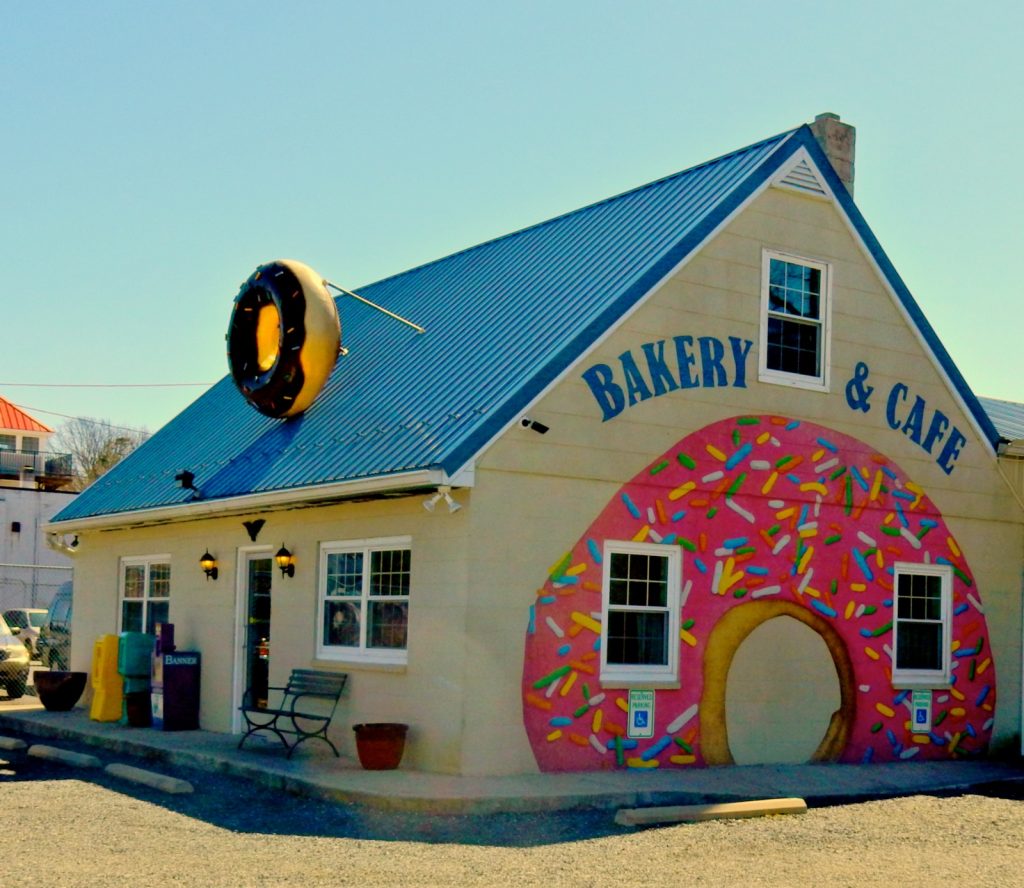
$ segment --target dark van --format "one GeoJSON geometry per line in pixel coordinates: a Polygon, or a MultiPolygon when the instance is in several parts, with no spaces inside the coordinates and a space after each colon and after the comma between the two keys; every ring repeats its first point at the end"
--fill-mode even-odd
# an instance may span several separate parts
{"type": "Polygon", "coordinates": [[[56,670],[65,670],[69,669],[70,655],[72,608],[72,583],[69,581],[61,585],[50,605],[44,625],[41,629],[38,642],[39,650],[39,659],[45,667],[56,670]]]}

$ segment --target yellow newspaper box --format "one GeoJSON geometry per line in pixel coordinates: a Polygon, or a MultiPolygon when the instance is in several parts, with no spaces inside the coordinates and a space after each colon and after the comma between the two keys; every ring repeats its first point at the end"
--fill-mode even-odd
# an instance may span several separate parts
{"type": "Polygon", "coordinates": [[[92,663],[91,682],[93,690],[93,696],[90,711],[90,719],[105,722],[118,721],[122,715],[123,693],[123,680],[118,670],[118,653],[119,637],[115,635],[104,635],[95,640],[92,663]]]}

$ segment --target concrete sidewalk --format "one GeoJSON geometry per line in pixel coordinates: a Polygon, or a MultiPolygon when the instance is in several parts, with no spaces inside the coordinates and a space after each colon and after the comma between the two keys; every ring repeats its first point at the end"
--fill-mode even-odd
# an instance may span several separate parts
{"type": "Polygon", "coordinates": [[[90,746],[98,756],[142,758],[147,768],[159,770],[161,764],[229,774],[297,794],[386,809],[451,814],[475,814],[684,805],[797,796],[813,806],[919,794],[953,794],[992,784],[1014,782],[1024,787],[1024,769],[1020,764],[996,761],[916,762],[874,765],[760,765],[716,768],[517,775],[506,777],[471,777],[423,773],[402,768],[390,771],[363,771],[356,760],[334,757],[324,744],[309,742],[287,760],[279,743],[252,738],[241,752],[236,748],[239,737],[205,731],[166,732],[91,721],[83,708],[63,713],[29,707],[0,709],[0,734],[19,736],[30,744],[39,740],[59,744],[59,740],[90,746]]]}

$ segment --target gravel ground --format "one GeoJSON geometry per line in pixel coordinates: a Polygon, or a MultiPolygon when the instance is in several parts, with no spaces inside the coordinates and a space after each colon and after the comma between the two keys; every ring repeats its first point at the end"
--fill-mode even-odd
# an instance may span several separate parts
{"type": "Polygon", "coordinates": [[[974,795],[946,798],[922,796],[811,810],[807,814],[632,830],[614,826],[611,812],[474,817],[439,817],[388,813],[288,796],[229,777],[180,769],[153,768],[192,781],[197,791],[189,796],[169,796],[93,771],[73,769],[25,757],[12,756],[0,773],[6,859],[3,886],[121,886],[127,883],[171,886],[494,885],[501,881],[516,885],[887,885],[1020,886],[1024,869],[1024,800],[974,795]]]}

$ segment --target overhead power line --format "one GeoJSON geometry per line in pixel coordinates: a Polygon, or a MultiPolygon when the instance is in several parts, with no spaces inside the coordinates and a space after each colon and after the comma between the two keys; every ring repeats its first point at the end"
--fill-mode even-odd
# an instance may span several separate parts
{"type": "Polygon", "coordinates": [[[114,430],[130,432],[142,432],[146,429],[121,426],[103,420],[99,420],[87,417],[69,415],[31,406],[11,403],[17,408],[27,413],[41,413],[51,416],[55,416],[70,420],[74,420],[90,424],[103,426],[114,430]]]}
{"type": "Polygon", "coordinates": [[[211,382],[156,383],[118,383],[114,384],[104,383],[32,383],[0,382],[0,386],[15,387],[48,388],[159,388],[182,387],[207,387],[215,384],[211,382]]]}

